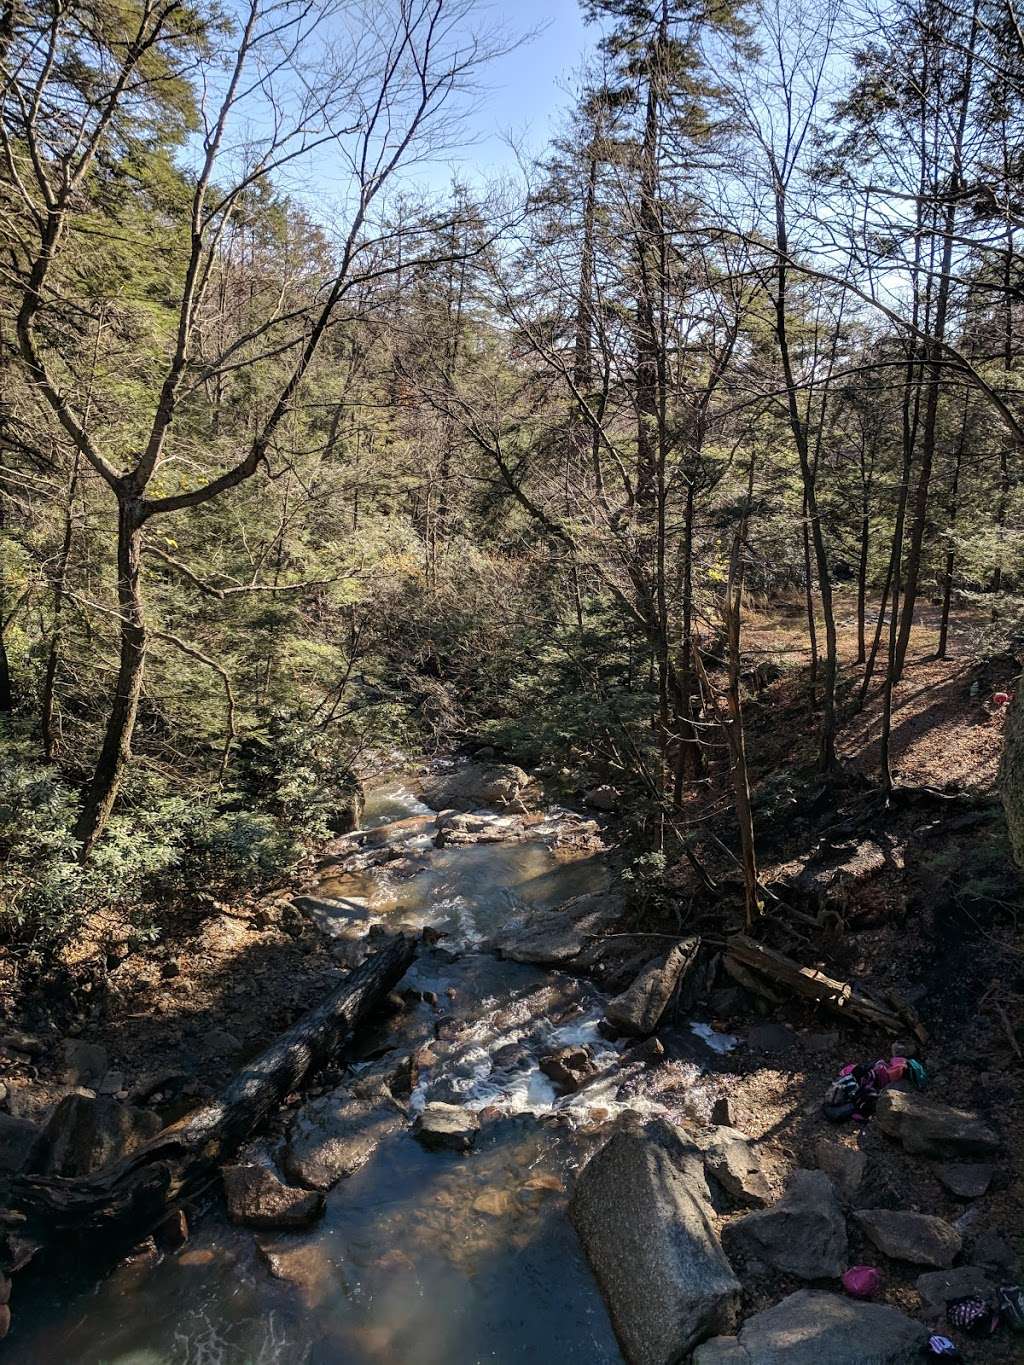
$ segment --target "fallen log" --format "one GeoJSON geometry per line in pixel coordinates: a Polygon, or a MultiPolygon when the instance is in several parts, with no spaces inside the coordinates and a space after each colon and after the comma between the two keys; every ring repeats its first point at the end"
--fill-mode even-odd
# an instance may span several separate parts
{"type": "Polygon", "coordinates": [[[65,1178],[24,1174],[11,1181],[9,1205],[16,1214],[24,1214],[37,1239],[48,1240],[54,1233],[129,1232],[136,1240],[158,1225],[176,1203],[199,1189],[219,1165],[237,1149],[284,1098],[301,1085],[305,1077],[347,1043],[359,1022],[407,970],[417,947],[413,938],[396,936],[352,971],[328,998],[308,1012],[236,1076],[217,1100],[183,1117],[112,1165],[83,1177],[65,1178]]]}
{"type": "Polygon", "coordinates": [[[738,976],[753,973],[792,993],[814,1001],[848,1020],[852,1020],[865,1026],[885,1030],[894,1038],[908,1032],[923,1044],[927,1035],[916,1014],[909,1005],[890,996],[890,1004],[883,1003],[815,969],[802,966],[784,955],[757,943],[743,934],[729,939],[726,945],[726,969],[731,965],[739,968],[738,976]]]}

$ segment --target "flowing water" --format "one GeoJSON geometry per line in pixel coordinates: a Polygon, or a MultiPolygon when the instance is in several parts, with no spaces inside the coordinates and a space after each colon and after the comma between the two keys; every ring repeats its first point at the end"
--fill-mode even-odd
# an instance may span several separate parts
{"type": "MultiPolygon", "coordinates": [[[[73,1277],[16,1286],[18,1301],[5,1357],[21,1365],[327,1365],[474,1365],[478,1362],[620,1362],[607,1314],[565,1212],[572,1173],[606,1133],[606,1124],[622,1108],[657,1109],[596,1030],[603,1000],[589,984],[477,951],[491,934],[529,913],[608,886],[608,870],[599,854],[562,847],[555,836],[568,818],[556,810],[515,841],[435,849],[433,815],[398,781],[371,792],[365,823],[373,832],[361,852],[324,876],[313,913],[342,938],[354,923],[379,920],[444,931],[440,946],[421,955],[402,985],[423,997],[396,1019],[382,1020],[361,1037],[353,1071],[366,1072],[426,1040],[438,1058],[411,1093],[412,1110],[437,1097],[483,1112],[486,1120],[473,1153],[427,1152],[404,1128],[385,1139],[365,1166],[329,1192],[324,1218],[308,1233],[256,1233],[231,1226],[213,1199],[187,1247],[155,1264],[122,1265],[97,1284],[73,1277]],[[545,1050],[585,1042],[605,1074],[576,1094],[560,1098],[537,1062],[545,1050]],[[374,867],[375,848],[387,848],[389,861],[374,867]]],[[[694,1096],[701,1087],[696,1062],[683,1075],[694,1096]]]]}

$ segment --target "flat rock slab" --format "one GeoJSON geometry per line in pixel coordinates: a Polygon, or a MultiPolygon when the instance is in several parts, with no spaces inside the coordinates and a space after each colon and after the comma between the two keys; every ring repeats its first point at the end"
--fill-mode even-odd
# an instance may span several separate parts
{"type": "Polygon", "coordinates": [[[987,1191],[995,1173],[995,1166],[985,1163],[951,1163],[939,1167],[936,1172],[938,1180],[957,1197],[974,1199],[983,1196],[987,1191]]]}
{"type": "Polygon", "coordinates": [[[229,1217],[233,1223],[256,1228],[306,1228],[319,1217],[324,1208],[324,1196],[321,1192],[287,1186],[267,1167],[253,1163],[223,1167],[222,1176],[229,1217]]]}
{"type": "Polygon", "coordinates": [[[570,1206],[570,1215],[605,1298],[624,1353],[631,1365],[671,1365],[687,1356],[700,1341],[735,1324],[741,1288],[716,1236],[700,1152],[661,1120],[644,1128],[619,1131],[580,1172],[570,1206]]]}
{"type": "Polygon", "coordinates": [[[941,1268],[950,1267],[961,1249],[962,1240],[958,1231],[943,1219],[931,1215],[883,1209],[855,1211],[854,1217],[874,1246],[892,1259],[941,1268]]]}
{"type": "Polygon", "coordinates": [[[381,1080],[375,1079],[332,1092],[303,1106],[293,1122],[282,1159],[282,1165],[286,1176],[309,1188],[326,1191],[364,1165],[382,1141],[404,1124],[404,1115],[381,1080]]]}
{"type": "Polygon", "coordinates": [[[606,1010],[606,1018],[621,1033],[645,1038],[655,1031],[682,977],[695,960],[700,942],[699,938],[688,938],[648,962],[627,989],[609,1001],[606,1010]]]}
{"type": "Polygon", "coordinates": [[[480,1127],[480,1120],[476,1113],[454,1104],[438,1102],[427,1104],[414,1125],[414,1134],[422,1145],[432,1150],[468,1151],[475,1143],[480,1127]]]}
{"type": "Polygon", "coordinates": [[[877,1102],[875,1122],[882,1131],[899,1140],[908,1153],[939,1158],[986,1157],[995,1155],[1001,1147],[1000,1138],[993,1128],[975,1113],[954,1108],[916,1093],[889,1089],[883,1092],[877,1102]]]}
{"type": "Polygon", "coordinates": [[[821,1171],[795,1170],[783,1198],[771,1207],[748,1215],[729,1225],[725,1232],[727,1246],[762,1261],[783,1272],[807,1280],[839,1276],[848,1263],[848,1241],[845,1221],[832,1181],[821,1171]]]}
{"type": "Polygon", "coordinates": [[[802,1290],[747,1320],[737,1337],[713,1339],[698,1348],[693,1356],[693,1365],[910,1365],[920,1361],[928,1333],[925,1327],[887,1305],[860,1302],[826,1292],[802,1290]]]}
{"type": "Polygon", "coordinates": [[[617,924],[624,910],[622,898],[612,893],[594,893],[577,897],[554,910],[541,911],[531,914],[525,924],[508,928],[493,938],[484,948],[512,961],[543,966],[556,966],[567,963],[576,957],[598,937],[611,931],[617,924]]]}
{"type": "Polygon", "coordinates": [[[737,1129],[727,1126],[718,1126],[714,1130],[704,1150],[705,1169],[736,1201],[762,1208],[771,1202],[772,1194],[764,1174],[760,1159],[749,1139],[737,1129]]]}

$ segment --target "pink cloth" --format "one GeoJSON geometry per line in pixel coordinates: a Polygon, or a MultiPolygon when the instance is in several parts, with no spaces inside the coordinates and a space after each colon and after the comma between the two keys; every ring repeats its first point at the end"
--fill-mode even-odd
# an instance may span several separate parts
{"type": "Polygon", "coordinates": [[[877,1269],[869,1266],[854,1266],[845,1271],[842,1277],[842,1284],[847,1293],[858,1299],[869,1299],[874,1297],[879,1291],[881,1287],[881,1276],[877,1269]]]}

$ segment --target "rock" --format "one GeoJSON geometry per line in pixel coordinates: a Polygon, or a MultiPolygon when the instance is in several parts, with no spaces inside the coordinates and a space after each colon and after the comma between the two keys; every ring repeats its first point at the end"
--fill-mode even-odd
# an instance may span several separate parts
{"type": "Polygon", "coordinates": [[[896,1260],[942,1268],[950,1267],[962,1246],[960,1234],[946,1221],[932,1215],[894,1210],[856,1210],[854,1217],[870,1241],[884,1254],[896,1260]]]}
{"type": "Polygon", "coordinates": [[[334,1268],[324,1247],[315,1240],[297,1244],[279,1246],[260,1244],[259,1249],[271,1275],[275,1278],[293,1284],[299,1289],[306,1308],[315,1308],[327,1299],[334,1286],[335,1277],[334,1268]]]}
{"type": "Polygon", "coordinates": [[[68,1085],[90,1085],[98,1081],[108,1072],[108,1055],[104,1047],[77,1039],[66,1039],[63,1045],[63,1056],[65,1065],[64,1078],[68,1085]]]}
{"type": "Polygon", "coordinates": [[[109,1097],[90,1097],[73,1093],[64,1098],[53,1112],[40,1137],[30,1163],[32,1173],[70,1177],[83,1176],[125,1155],[156,1134],[162,1128],[162,1120],[154,1111],[121,1103],[109,1097]]]}
{"type": "Polygon", "coordinates": [[[570,1207],[571,1218],[607,1302],[616,1331],[630,1365],[669,1365],[687,1356],[704,1337],[732,1328],[739,1306],[740,1286],[715,1234],[700,1153],[670,1125],[660,1120],[644,1130],[621,1130],[586,1164],[578,1178],[570,1207]]]}
{"type": "Polygon", "coordinates": [[[816,1165],[834,1181],[842,1196],[848,1200],[852,1199],[859,1189],[867,1167],[867,1155],[860,1150],[825,1138],[818,1138],[814,1148],[816,1165]]]}
{"type": "Polygon", "coordinates": [[[286,1186],[268,1167],[252,1163],[224,1167],[221,1171],[229,1217],[234,1223],[257,1228],[301,1228],[311,1225],[322,1213],[325,1200],[321,1192],[286,1186]]]}
{"type": "Polygon", "coordinates": [[[21,1171],[27,1163],[41,1132],[39,1126],[27,1119],[16,1117],[0,1112],[0,1173],[15,1173],[21,1171]]]}
{"type": "Polygon", "coordinates": [[[165,1253],[173,1253],[187,1244],[190,1234],[186,1213],[181,1209],[175,1209],[162,1219],[154,1231],[153,1236],[154,1241],[159,1250],[165,1253]]]}
{"type": "Polygon", "coordinates": [[[556,909],[532,913],[524,926],[507,928],[481,946],[481,950],[493,952],[508,960],[544,966],[557,966],[567,963],[578,955],[597,937],[612,930],[620,919],[625,907],[621,897],[613,893],[593,893],[577,897],[556,909]]]}
{"type": "Polygon", "coordinates": [[[551,1079],[562,1094],[575,1093],[584,1082],[597,1073],[598,1069],[586,1048],[581,1046],[569,1046],[561,1049],[556,1052],[540,1058],[539,1065],[541,1071],[551,1079]]]}
{"type": "Polygon", "coordinates": [[[175,959],[170,959],[164,963],[161,969],[161,975],[164,980],[170,980],[180,976],[180,965],[175,959]]]}
{"type": "Polygon", "coordinates": [[[654,1035],[635,1044],[627,1049],[629,1062],[639,1062],[648,1066],[658,1065],[666,1056],[666,1050],[664,1044],[654,1035]]]}
{"type": "Polygon", "coordinates": [[[715,1129],[705,1150],[704,1162],[706,1172],[715,1178],[727,1193],[741,1203],[762,1207],[771,1202],[771,1191],[765,1178],[760,1160],[747,1137],[736,1128],[720,1126],[715,1129]]]}
{"type": "Polygon", "coordinates": [[[879,1097],[876,1109],[875,1122],[882,1131],[898,1139],[908,1153],[943,1158],[993,1156],[999,1151],[1001,1144],[998,1134],[975,1113],[956,1109],[913,1092],[887,1089],[879,1097]]]}
{"type": "Polygon", "coordinates": [[[784,1053],[793,1048],[798,1040],[796,1033],[786,1025],[774,1023],[764,1023],[753,1026],[749,1031],[747,1039],[748,1047],[753,1051],[770,1054],[784,1053]]]}
{"type": "Polygon", "coordinates": [[[995,1172],[995,1167],[985,1163],[953,1163],[938,1167],[936,1174],[939,1181],[954,1194],[962,1198],[978,1198],[986,1194],[995,1172]]]}
{"type": "Polygon", "coordinates": [[[404,1115],[382,1079],[373,1078],[332,1092],[304,1105],[293,1120],[282,1159],[282,1167],[289,1178],[309,1188],[326,1191],[364,1165],[382,1141],[404,1123],[404,1115]]]}
{"type": "Polygon", "coordinates": [[[717,988],[711,992],[708,998],[708,1005],[712,1014],[716,1018],[730,1019],[743,1012],[749,1001],[749,996],[741,987],[735,986],[717,988]]]}
{"type": "Polygon", "coordinates": [[[8,1335],[11,1324],[11,1310],[8,1303],[4,1303],[0,1308],[0,1340],[4,1339],[8,1335]]]}
{"type": "Polygon", "coordinates": [[[975,1266],[964,1266],[953,1269],[939,1270],[925,1273],[919,1276],[914,1284],[923,1301],[926,1314],[933,1318],[944,1318],[946,1305],[957,1298],[979,1295],[987,1299],[992,1294],[994,1286],[982,1268],[975,1266]]]}
{"type": "Polygon", "coordinates": [[[926,1328],[888,1305],[862,1302],[828,1292],[801,1290],[746,1321],[737,1338],[717,1338],[696,1349],[692,1365],[908,1365],[919,1360],[928,1337],[926,1328]]]}
{"type": "Polygon", "coordinates": [[[608,784],[603,784],[595,787],[586,792],[583,799],[585,804],[591,808],[607,813],[614,813],[619,807],[620,795],[616,789],[608,784]]]}
{"type": "Polygon", "coordinates": [[[120,1071],[110,1070],[104,1076],[97,1087],[97,1092],[102,1095],[116,1095],[125,1088],[124,1074],[120,1071]]]}
{"type": "Polygon", "coordinates": [[[689,937],[649,962],[626,990],[608,1002],[605,1015],[611,1025],[623,1033],[642,1037],[653,1033],[657,1028],[682,976],[694,960],[699,944],[699,939],[689,937]]]}
{"type": "Polygon", "coordinates": [[[732,1128],[736,1127],[731,1100],[727,1095],[716,1099],[713,1104],[711,1112],[711,1121],[713,1125],[732,1128]]]}
{"type": "Polygon", "coordinates": [[[492,1189],[483,1192],[473,1200],[472,1207],[475,1211],[486,1214],[492,1217],[501,1217],[515,1210],[515,1201],[510,1191],[499,1189],[492,1189]]]}
{"type": "Polygon", "coordinates": [[[481,1124],[477,1115],[457,1105],[437,1102],[427,1104],[414,1125],[414,1134],[423,1146],[431,1150],[467,1151],[473,1146],[481,1124]]]}
{"type": "Polygon", "coordinates": [[[30,1057],[36,1057],[42,1055],[47,1049],[47,1044],[37,1036],[21,1031],[11,1031],[0,1036],[0,1045],[3,1049],[16,1051],[30,1057]]]}
{"type": "Polygon", "coordinates": [[[814,1054],[825,1054],[832,1051],[838,1044],[840,1036],[838,1032],[831,1031],[809,1034],[804,1037],[803,1041],[806,1048],[814,1054]]]}
{"type": "Polygon", "coordinates": [[[201,1042],[201,1050],[205,1056],[212,1058],[232,1056],[242,1051],[243,1045],[237,1036],[226,1030],[214,1029],[203,1034],[201,1042]]]}
{"type": "Polygon", "coordinates": [[[471,811],[483,805],[508,806],[517,800],[522,792],[530,783],[529,775],[516,765],[469,763],[450,773],[429,778],[422,784],[422,798],[428,806],[437,811],[448,810],[471,811]]]}
{"type": "Polygon", "coordinates": [[[974,1239],[972,1249],[972,1259],[977,1263],[1005,1274],[1014,1272],[1016,1257],[1013,1250],[1003,1237],[994,1232],[983,1232],[974,1239]]]}
{"type": "Polygon", "coordinates": [[[814,1279],[840,1276],[848,1261],[846,1224],[832,1182],[822,1171],[795,1170],[783,1198],[770,1208],[747,1215],[728,1226],[725,1233],[728,1247],[765,1262],[777,1269],[802,1279],[814,1279]]]}

